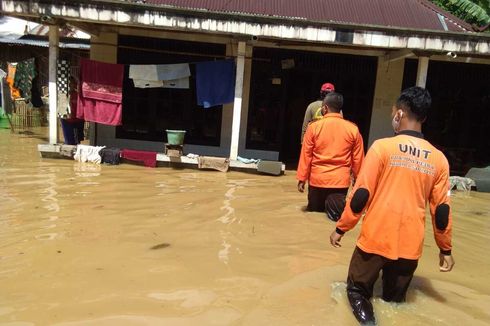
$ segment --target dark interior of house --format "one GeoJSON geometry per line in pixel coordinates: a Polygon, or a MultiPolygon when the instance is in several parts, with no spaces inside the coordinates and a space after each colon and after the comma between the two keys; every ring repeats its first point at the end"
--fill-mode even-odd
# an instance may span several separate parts
{"type": "Polygon", "coordinates": [[[342,93],[344,97],[343,113],[345,118],[357,124],[367,145],[376,77],[377,61],[375,57],[333,54],[254,47],[247,134],[247,149],[280,151],[280,160],[295,168],[298,160],[301,148],[301,129],[305,112],[308,104],[318,99],[321,85],[326,82],[334,83],[337,92],[342,93]]]}
{"type": "Polygon", "coordinates": [[[187,143],[199,145],[220,146],[222,114],[222,106],[216,106],[206,109],[197,105],[196,96],[195,67],[192,63],[203,61],[222,60],[226,52],[226,45],[140,37],[120,35],[118,46],[118,63],[126,64],[123,88],[124,95],[123,102],[123,125],[116,129],[116,138],[152,141],[166,141],[166,129],[186,130],[185,138],[187,143]],[[175,63],[190,63],[191,75],[188,89],[162,88],[136,88],[128,77],[129,64],[172,64],[175,63]]]}
{"type": "MultiPolygon", "coordinates": [[[[490,69],[489,65],[450,62],[430,61],[428,71],[426,87],[432,95],[432,107],[428,114],[427,120],[423,127],[423,132],[427,140],[443,151],[448,159],[452,175],[464,175],[472,167],[484,167],[490,165],[490,143],[487,137],[490,126],[490,69]]],[[[414,59],[406,59],[403,85],[403,89],[415,85],[418,61],[414,59]]]]}

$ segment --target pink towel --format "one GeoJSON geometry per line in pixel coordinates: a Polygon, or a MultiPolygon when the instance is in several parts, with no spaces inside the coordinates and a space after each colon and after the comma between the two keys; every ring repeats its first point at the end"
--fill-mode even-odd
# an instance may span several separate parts
{"type": "Polygon", "coordinates": [[[119,64],[112,64],[94,61],[86,59],[80,59],[80,70],[81,88],[78,96],[77,117],[84,120],[113,126],[122,124],[122,90],[124,70],[124,66],[119,64]]]}
{"type": "Polygon", "coordinates": [[[145,151],[131,150],[127,149],[123,149],[122,151],[121,149],[121,157],[129,160],[134,161],[143,162],[144,165],[148,167],[156,167],[156,159],[157,153],[155,152],[145,151]]]}

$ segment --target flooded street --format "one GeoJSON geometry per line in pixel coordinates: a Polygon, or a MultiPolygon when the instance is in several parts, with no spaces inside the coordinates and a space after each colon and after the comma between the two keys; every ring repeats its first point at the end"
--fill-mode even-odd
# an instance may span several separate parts
{"type": "MultiPolygon", "coordinates": [[[[306,195],[296,192],[295,171],[289,171],[281,178],[234,172],[200,171],[191,169],[151,168],[127,164],[116,166],[101,166],[67,160],[39,158],[36,144],[45,142],[40,135],[12,134],[6,128],[0,131],[0,325],[314,325],[356,325],[345,295],[345,278],[359,227],[344,236],[341,249],[331,248],[328,238],[335,225],[319,213],[305,213],[306,195]]],[[[449,273],[439,273],[438,254],[428,219],[424,252],[408,295],[408,304],[397,306],[374,299],[379,325],[489,325],[490,318],[490,194],[472,193],[453,193],[454,245],[455,269],[449,273]]]]}

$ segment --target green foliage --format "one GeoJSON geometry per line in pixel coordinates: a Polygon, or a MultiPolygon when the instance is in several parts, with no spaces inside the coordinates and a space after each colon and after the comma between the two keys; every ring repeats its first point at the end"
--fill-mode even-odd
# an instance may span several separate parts
{"type": "Polygon", "coordinates": [[[430,0],[434,3],[443,9],[464,20],[469,23],[474,24],[481,26],[486,25],[490,23],[490,0],[430,0]]]}

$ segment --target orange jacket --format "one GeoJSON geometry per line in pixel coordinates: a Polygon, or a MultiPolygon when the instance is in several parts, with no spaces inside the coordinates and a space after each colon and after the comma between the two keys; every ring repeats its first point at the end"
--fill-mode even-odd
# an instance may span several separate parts
{"type": "Polygon", "coordinates": [[[449,210],[447,227],[442,231],[436,228],[435,221],[436,208],[443,203],[449,205],[449,166],[446,158],[442,153],[421,137],[420,133],[409,131],[405,131],[396,136],[375,141],[368,152],[355,185],[348,197],[346,206],[341,218],[337,223],[337,228],[341,231],[345,232],[353,228],[361,217],[365,213],[357,245],[361,249],[366,252],[380,255],[390,259],[417,259],[421,257],[424,237],[426,204],[430,202],[430,210],[436,243],[441,250],[451,250],[452,217],[449,210]],[[369,190],[369,197],[363,210],[357,214],[352,211],[351,204],[353,195],[359,187],[369,190]]]}
{"type": "Polygon", "coordinates": [[[342,118],[341,114],[337,113],[328,113],[321,119],[311,123],[308,127],[304,137],[297,173],[297,179],[300,181],[308,181],[310,185],[322,188],[349,188],[351,181],[351,171],[356,179],[364,156],[363,140],[356,125],[342,118]]]}

